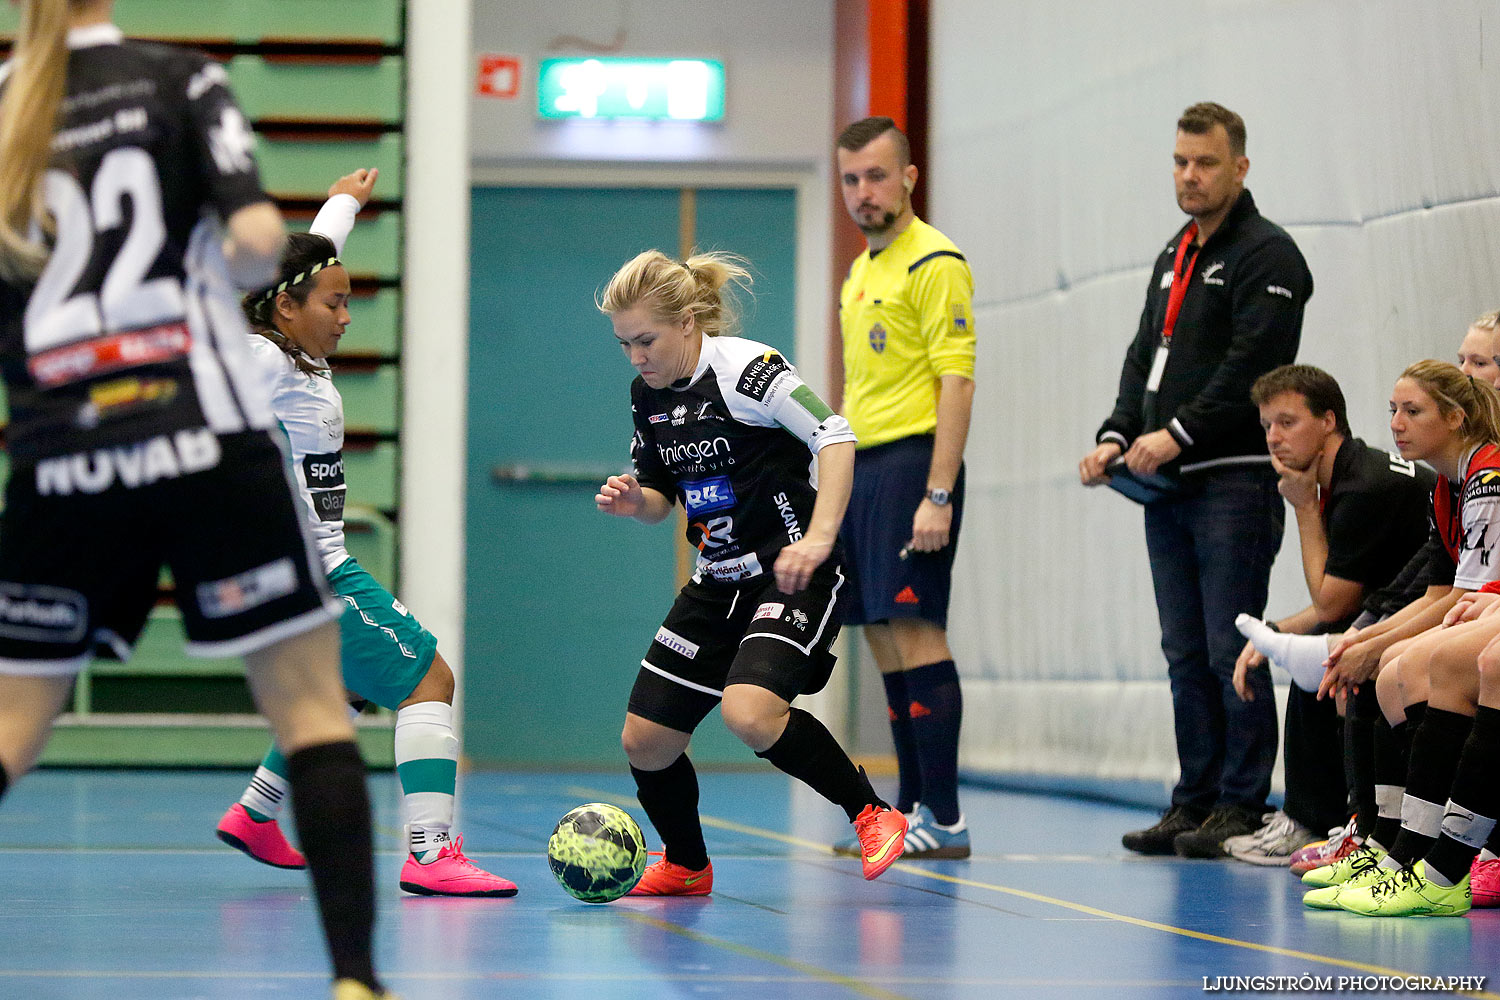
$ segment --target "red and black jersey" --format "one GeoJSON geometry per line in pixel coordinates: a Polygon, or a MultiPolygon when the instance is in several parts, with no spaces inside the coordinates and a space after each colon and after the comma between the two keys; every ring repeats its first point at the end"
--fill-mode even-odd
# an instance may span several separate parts
{"type": "Polygon", "coordinates": [[[222,220],[244,206],[265,200],[252,154],[253,134],[227,87],[227,71],[205,56],[169,46],[125,41],[115,26],[102,25],[70,31],[66,90],[42,191],[54,223],[46,265],[35,282],[0,284],[0,363],[10,398],[9,448],[18,459],[34,459],[106,449],[205,428],[221,434],[270,426],[265,381],[247,361],[246,331],[221,253],[222,220]]]}
{"type": "Polygon", "coordinates": [[[1463,483],[1459,486],[1440,476],[1433,492],[1430,525],[1431,534],[1441,545],[1454,566],[1453,586],[1466,590],[1476,590],[1500,576],[1500,564],[1494,559],[1496,546],[1500,541],[1500,446],[1485,443],[1471,450],[1462,457],[1463,483]]]}

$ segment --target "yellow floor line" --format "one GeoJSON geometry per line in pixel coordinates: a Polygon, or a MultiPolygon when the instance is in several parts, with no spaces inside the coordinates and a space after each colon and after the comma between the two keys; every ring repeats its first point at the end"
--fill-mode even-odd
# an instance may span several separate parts
{"type": "MultiPolygon", "coordinates": [[[[891,868],[907,874],[952,884],[1010,895],[1096,917],[1198,940],[1350,969],[1370,974],[1408,978],[1415,974],[1371,964],[1201,932],[1117,913],[1024,890],[949,875],[907,862],[897,862],[891,868]]],[[[703,825],[827,853],[830,845],[703,815],[703,825]]],[[[569,788],[571,793],[599,796],[599,800],[625,806],[639,806],[634,798],[583,788],[569,788]]],[[[1474,991],[1464,994],[1491,1000],[1500,1000],[1500,994],[1483,991],[1474,991]]]]}

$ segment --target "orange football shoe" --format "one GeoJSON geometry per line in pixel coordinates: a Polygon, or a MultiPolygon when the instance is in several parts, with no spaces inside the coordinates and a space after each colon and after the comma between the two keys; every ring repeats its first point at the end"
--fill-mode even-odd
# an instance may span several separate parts
{"type": "Polygon", "coordinates": [[[890,808],[883,808],[870,804],[853,821],[859,845],[864,878],[869,881],[877,878],[902,855],[908,826],[908,816],[890,808]]]}
{"type": "Polygon", "coordinates": [[[640,880],[627,895],[634,896],[704,896],[710,894],[713,883],[713,871],[711,862],[703,870],[695,871],[668,861],[664,858],[647,867],[640,880]]]}

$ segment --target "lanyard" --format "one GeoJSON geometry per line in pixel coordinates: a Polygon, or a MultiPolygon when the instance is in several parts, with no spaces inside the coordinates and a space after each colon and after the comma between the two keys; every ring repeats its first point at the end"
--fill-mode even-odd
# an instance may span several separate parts
{"type": "Polygon", "coordinates": [[[1165,367],[1172,337],[1194,267],[1201,248],[1195,248],[1188,254],[1189,247],[1199,231],[1196,221],[1188,226],[1179,244],[1174,261],[1173,273],[1161,337],[1147,381],[1144,403],[1144,412],[1148,426],[1155,422],[1155,395],[1158,390],[1165,367]]]}
{"type": "Polygon", "coordinates": [[[1197,223],[1193,222],[1187,228],[1178,247],[1174,262],[1173,278],[1170,289],[1162,333],[1162,346],[1169,346],[1200,248],[1194,248],[1190,256],[1186,252],[1199,231],[1197,223]]]}

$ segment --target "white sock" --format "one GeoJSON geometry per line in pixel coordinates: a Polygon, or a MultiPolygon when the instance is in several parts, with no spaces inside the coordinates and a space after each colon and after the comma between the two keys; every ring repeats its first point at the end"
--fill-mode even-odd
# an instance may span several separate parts
{"type": "Polygon", "coordinates": [[[458,741],[452,729],[453,708],[445,702],[423,702],[400,709],[397,714],[394,739],[395,759],[402,788],[410,851],[422,863],[431,863],[449,843],[454,810],[458,741]]]}
{"type": "Polygon", "coordinates": [[[251,812],[274,820],[278,817],[285,803],[290,787],[286,778],[262,765],[257,768],[249,785],[239,801],[241,805],[251,812]]]}
{"type": "Polygon", "coordinates": [[[1264,621],[1242,613],[1235,620],[1236,629],[1250,641],[1256,649],[1277,665],[1290,673],[1295,684],[1304,691],[1316,692],[1322,681],[1325,673],[1323,665],[1332,647],[1332,637],[1325,635],[1295,635],[1276,632],[1269,628],[1264,621]]]}

